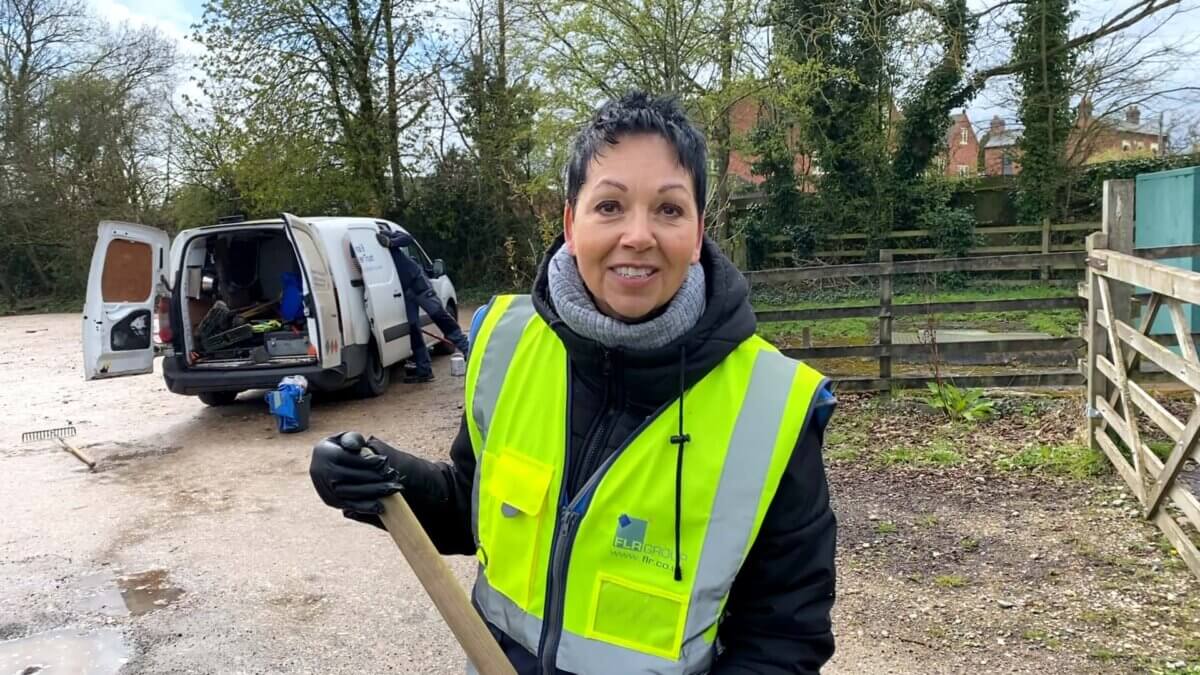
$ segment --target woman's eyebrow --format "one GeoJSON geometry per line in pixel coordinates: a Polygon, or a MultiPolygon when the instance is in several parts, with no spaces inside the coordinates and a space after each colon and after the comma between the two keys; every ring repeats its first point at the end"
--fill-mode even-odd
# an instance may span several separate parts
{"type": "Polygon", "coordinates": [[[658,192],[661,193],[674,189],[680,189],[686,191],[687,189],[685,185],[681,183],[671,183],[661,186],[658,190],[658,192]]]}
{"type": "Polygon", "coordinates": [[[624,192],[628,192],[628,187],[625,185],[613,179],[607,178],[603,178],[598,181],[598,185],[606,184],[614,187],[624,192]]]}

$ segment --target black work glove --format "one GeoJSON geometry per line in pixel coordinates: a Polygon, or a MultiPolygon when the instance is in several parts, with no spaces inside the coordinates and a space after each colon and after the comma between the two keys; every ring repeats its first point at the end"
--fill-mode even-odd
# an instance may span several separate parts
{"type": "Polygon", "coordinates": [[[383,528],[382,522],[377,515],[383,512],[382,497],[404,490],[404,467],[416,459],[373,438],[365,443],[376,454],[363,456],[346,437],[357,436],[361,443],[361,435],[350,433],[331,436],[314,445],[310,467],[310,476],[318,494],[327,505],[342,510],[346,517],[383,528]]]}

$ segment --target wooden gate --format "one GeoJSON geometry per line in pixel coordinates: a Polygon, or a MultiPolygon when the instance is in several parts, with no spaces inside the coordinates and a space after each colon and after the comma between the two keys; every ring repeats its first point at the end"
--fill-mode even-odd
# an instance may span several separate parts
{"type": "Polygon", "coordinates": [[[1192,571],[1200,577],[1200,535],[1200,498],[1179,476],[1188,458],[1200,459],[1197,447],[1200,434],[1200,362],[1185,307],[1200,304],[1200,274],[1132,255],[1133,181],[1110,181],[1105,184],[1105,220],[1102,232],[1087,237],[1088,354],[1086,367],[1088,431],[1089,444],[1105,453],[1141,504],[1145,517],[1154,521],[1192,571]],[[1176,386],[1183,385],[1193,400],[1186,421],[1180,421],[1149,389],[1140,367],[1143,360],[1155,364],[1176,386]],[[1164,462],[1144,442],[1140,424],[1149,421],[1174,443],[1164,462]],[[1132,325],[1131,296],[1136,292],[1149,292],[1136,328],[1132,325]],[[1175,337],[1150,335],[1159,315],[1169,316],[1175,337]]]}

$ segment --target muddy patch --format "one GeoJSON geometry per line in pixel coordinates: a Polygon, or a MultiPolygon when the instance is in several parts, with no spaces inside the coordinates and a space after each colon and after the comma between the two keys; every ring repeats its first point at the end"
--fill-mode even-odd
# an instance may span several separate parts
{"type": "MultiPolygon", "coordinates": [[[[173,454],[181,450],[183,446],[140,442],[97,442],[82,444],[72,441],[75,446],[96,463],[94,471],[98,473],[113,469],[139,459],[159,457],[173,454]]],[[[53,439],[26,442],[9,446],[0,446],[0,457],[61,454],[69,459],[71,454],[53,439]]],[[[78,465],[79,470],[85,472],[90,471],[81,461],[78,465]]]]}
{"type": "Polygon", "coordinates": [[[322,594],[303,592],[298,593],[282,593],[269,598],[267,603],[284,610],[294,619],[300,621],[308,621],[323,613],[328,606],[326,596],[322,594]]]}
{"type": "Polygon", "coordinates": [[[184,590],[171,583],[168,572],[159,568],[117,576],[110,572],[102,572],[82,577],[77,585],[81,592],[80,604],[84,610],[109,616],[140,616],[166,607],[177,601],[184,595],[184,590]]]}
{"type": "Polygon", "coordinates": [[[109,465],[118,464],[140,459],[158,457],[173,454],[181,450],[183,446],[148,443],[115,442],[113,443],[98,443],[90,444],[83,447],[94,455],[98,462],[97,470],[101,469],[100,462],[109,465]]]}
{"type": "Polygon", "coordinates": [[[34,675],[38,673],[69,673],[79,675],[114,675],[129,659],[130,653],[119,631],[112,629],[103,629],[88,631],[69,629],[59,629],[23,638],[0,642],[0,673],[7,675],[34,675]]]}

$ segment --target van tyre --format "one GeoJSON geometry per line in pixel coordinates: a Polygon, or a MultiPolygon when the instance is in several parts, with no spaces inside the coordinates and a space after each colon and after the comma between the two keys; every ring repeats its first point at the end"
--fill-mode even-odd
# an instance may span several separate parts
{"type": "Polygon", "coordinates": [[[215,407],[226,406],[235,402],[239,393],[238,391],[220,391],[216,392],[204,392],[197,395],[200,401],[209,406],[215,407]]]}
{"type": "MultiPolygon", "coordinates": [[[[433,355],[442,356],[452,355],[457,349],[445,340],[441,339],[436,341],[434,346],[430,350],[433,355]]],[[[448,301],[445,306],[447,313],[457,320],[458,315],[456,304],[452,301],[448,301]]]]}
{"type": "Polygon", "coordinates": [[[374,342],[368,346],[367,360],[364,371],[360,376],[355,386],[355,391],[358,396],[365,398],[377,397],[386,391],[390,383],[390,370],[382,365],[379,354],[374,342]]]}

